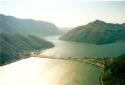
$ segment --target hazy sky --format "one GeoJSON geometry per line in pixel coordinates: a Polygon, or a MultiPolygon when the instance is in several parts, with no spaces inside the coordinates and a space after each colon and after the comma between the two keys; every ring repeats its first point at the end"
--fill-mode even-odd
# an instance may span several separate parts
{"type": "Polygon", "coordinates": [[[38,20],[42,20],[51,22],[55,24],[59,27],[76,27],[76,26],[85,24],[96,19],[104,20],[104,21],[116,23],[121,23],[125,22],[125,1],[119,2],[121,1],[92,1],[74,0],[14,0],[0,0],[0,14],[10,15],[21,18],[29,18],[38,20]]]}

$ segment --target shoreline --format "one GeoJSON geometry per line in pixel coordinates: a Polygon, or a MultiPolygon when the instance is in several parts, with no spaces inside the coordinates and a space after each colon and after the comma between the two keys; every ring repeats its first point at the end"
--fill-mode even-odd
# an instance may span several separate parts
{"type": "MultiPolygon", "coordinates": [[[[98,59],[92,58],[86,58],[82,57],[84,58],[81,58],[77,57],[79,58],[73,57],[51,57],[43,56],[39,56],[39,53],[40,55],[42,51],[43,51],[45,50],[39,51],[40,50],[30,52],[26,55],[25,56],[24,54],[25,58],[24,57],[19,60],[25,59],[31,57],[45,58],[54,59],[65,60],[69,60],[77,62],[90,64],[95,66],[99,68],[100,70],[100,76],[98,80],[99,80],[99,85],[104,85],[102,80],[104,71],[103,68],[104,70],[104,61],[105,60],[101,59],[96,58],[98,59]]],[[[10,61],[13,62],[20,61],[18,60],[12,60],[14,61],[10,61]]],[[[8,63],[4,65],[10,64],[8,63]]],[[[3,64],[2,66],[4,66],[3,64]]],[[[1,67],[1,66],[0,65],[0,67],[1,67]]]]}
{"type": "Polygon", "coordinates": [[[95,66],[99,68],[100,70],[100,75],[98,81],[99,79],[99,85],[104,85],[102,80],[104,72],[103,68],[104,70],[104,62],[102,58],[101,60],[90,58],[79,58],[67,57],[68,58],[64,57],[39,57],[41,58],[45,58],[54,59],[65,60],[69,60],[77,62],[90,64],[95,66]]]}

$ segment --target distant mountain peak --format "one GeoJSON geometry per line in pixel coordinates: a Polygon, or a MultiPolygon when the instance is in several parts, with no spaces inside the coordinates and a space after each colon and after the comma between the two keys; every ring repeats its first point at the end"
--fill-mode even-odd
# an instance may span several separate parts
{"type": "Polygon", "coordinates": [[[81,26],[77,27],[72,30],[68,32],[64,35],[61,37],[59,38],[62,40],[68,41],[79,42],[89,43],[96,44],[107,44],[116,42],[123,41],[125,42],[125,27],[119,24],[109,23],[99,20],[94,20],[96,21],[91,22],[86,25],[81,26]]]}
{"type": "Polygon", "coordinates": [[[106,23],[104,21],[100,20],[96,19],[98,20],[93,21],[96,22],[106,23]]]}
{"type": "Polygon", "coordinates": [[[94,21],[89,23],[92,24],[105,24],[106,22],[100,20],[96,20],[94,21]]]}
{"type": "Polygon", "coordinates": [[[0,16],[6,16],[4,14],[0,14],[0,16]]]}
{"type": "Polygon", "coordinates": [[[0,14],[0,18],[5,17],[5,15],[4,14],[0,14]]]}

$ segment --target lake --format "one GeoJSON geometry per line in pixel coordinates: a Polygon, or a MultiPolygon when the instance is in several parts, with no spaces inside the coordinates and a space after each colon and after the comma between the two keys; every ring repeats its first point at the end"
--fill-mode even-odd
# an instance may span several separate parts
{"type": "MultiPolygon", "coordinates": [[[[24,59],[17,62],[16,62],[0,67],[0,85],[99,85],[99,83],[100,69],[97,67],[93,65],[84,63],[77,62],[69,60],[62,60],[56,59],[42,58],[32,57],[30,58],[24,59]]],[[[104,45],[98,45],[83,43],[70,42],[58,40],[59,35],[54,37],[46,37],[46,39],[54,43],[55,45],[55,47],[48,49],[44,51],[41,51],[41,55],[40,53],[39,57],[43,56],[56,57],[99,57],[108,57],[106,56],[112,57],[116,57],[124,53],[125,53],[125,43],[116,43],[104,45]]]]}
{"type": "Polygon", "coordinates": [[[55,45],[55,47],[48,49],[42,53],[42,55],[54,57],[63,57],[61,56],[66,57],[116,57],[120,55],[125,53],[125,43],[119,42],[110,44],[100,45],[91,44],[85,43],[71,42],[59,40],[58,39],[59,36],[54,36],[56,37],[48,37],[44,38],[54,43],[55,45]]]}
{"type": "Polygon", "coordinates": [[[77,62],[72,61],[68,60],[49,59],[42,58],[30,57],[32,58],[25,59],[8,65],[0,67],[0,85],[99,85],[99,81],[98,79],[100,74],[100,70],[97,67],[90,64],[88,64],[77,62]]]}

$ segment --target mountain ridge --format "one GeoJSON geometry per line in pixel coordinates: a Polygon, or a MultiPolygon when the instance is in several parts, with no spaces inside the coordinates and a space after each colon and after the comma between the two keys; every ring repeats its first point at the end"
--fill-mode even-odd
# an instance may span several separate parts
{"type": "Polygon", "coordinates": [[[95,21],[89,23],[85,25],[79,26],[73,29],[62,36],[60,38],[61,40],[70,41],[77,42],[81,42],[95,44],[106,44],[115,42],[120,41],[125,41],[125,27],[123,25],[119,24],[107,23],[103,21],[99,20],[95,20],[95,21]]]}
{"type": "Polygon", "coordinates": [[[8,16],[1,14],[0,15],[0,28],[1,32],[10,33],[17,33],[28,34],[26,33],[35,35],[40,36],[45,36],[56,35],[60,33],[62,32],[57,28],[57,26],[52,23],[44,21],[37,20],[31,19],[23,19],[17,18],[13,16],[8,16]]]}

